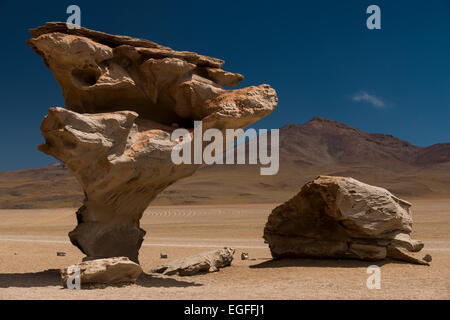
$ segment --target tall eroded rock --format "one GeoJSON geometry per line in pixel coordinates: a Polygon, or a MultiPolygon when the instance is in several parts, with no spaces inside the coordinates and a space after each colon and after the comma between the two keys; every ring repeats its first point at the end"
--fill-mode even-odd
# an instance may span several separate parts
{"type": "Polygon", "coordinates": [[[350,258],[366,260],[378,260],[390,258],[421,264],[428,264],[415,254],[423,248],[423,243],[410,238],[412,230],[411,204],[394,196],[388,191],[382,188],[365,184],[352,178],[321,176],[313,181],[306,184],[296,196],[273,210],[268,219],[264,232],[264,238],[268,241],[273,258],[350,258]]]}
{"type": "Polygon", "coordinates": [[[271,113],[276,108],[278,101],[275,90],[266,85],[228,91],[224,87],[234,87],[243,79],[242,75],[221,70],[224,61],[190,52],[173,50],[150,41],[123,36],[116,36],[83,28],[70,30],[65,23],[48,23],[44,26],[30,30],[32,39],[27,42],[51,70],[62,89],[66,107],[50,109],[41,126],[41,130],[46,142],[39,149],[63,162],[78,180],[85,192],[84,204],[77,212],[78,225],[69,235],[72,243],[91,259],[124,256],[138,262],[138,252],[146,232],[140,228],[139,221],[144,211],[157,194],[176,181],[194,173],[198,165],[174,165],[171,160],[171,152],[178,142],[169,140],[173,130],[180,127],[188,129],[192,136],[194,120],[202,120],[203,129],[214,128],[221,130],[243,128],[271,113]]]}

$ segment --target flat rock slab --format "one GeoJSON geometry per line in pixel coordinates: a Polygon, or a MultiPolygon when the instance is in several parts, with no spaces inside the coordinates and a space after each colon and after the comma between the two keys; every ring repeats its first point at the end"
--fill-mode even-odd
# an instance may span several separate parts
{"type": "Polygon", "coordinates": [[[161,265],[150,271],[153,273],[161,273],[165,275],[173,275],[178,274],[181,276],[190,276],[201,273],[215,272],[224,267],[230,266],[235,252],[234,248],[227,248],[227,247],[216,251],[212,251],[188,257],[173,261],[167,264],[161,265]]]}
{"type": "Polygon", "coordinates": [[[401,248],[391,246],[387,248],[387,255],[390,259],[399,260],[414,264],[427,265],[431,262],[431,255],[427,254],[428,255],[420,255],[419,253],[409,252],[408,250],[401,248]]]}
{"type": "Polygon", "coordinates": [[[114,258],[90,260],[60,270],[63,287],[68,288],[68,281],[74,281],[76,277],[80,277],[80,285],[91,284],[107,284],[130,283],[134,283],[143,271],[141,266],[131,261],[125,257],[114,257],[114,258]]]}

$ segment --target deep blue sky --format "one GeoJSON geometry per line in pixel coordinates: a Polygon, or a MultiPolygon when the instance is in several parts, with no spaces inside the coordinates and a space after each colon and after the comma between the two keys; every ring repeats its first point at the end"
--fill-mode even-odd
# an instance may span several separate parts
{"type": "Polygon", "coordinates": [[[49,107],[63,105],[61,90],[48,69],[24,42],[29,36],[27,29],[41,25],[48,21],[67,21],[66,7],[71,4],[79,5],[82,11],[81,26],[111,33],[141,37],[181,50],[188,50],[224,59],[226,63],[224,69],[246,75],[243,86],[267,83],[277,90],[280,102],[277,111],[259,123],[257,127],[278,128],[288,123],[303,123],[315,116],[341,121],[365,131],[390,134],[422,146],[450,140],[450,0],[417,1],[413,0],[379,1],[352,0],[264,1],[151,1],[0,1],[2,46],[0,56],[2,74],[0,78],[2,115],[0,120],[1,150],[0,171],[43,166],[55,161],[37,150],[37,145],[43,141],[38,128],[49,107]],[[381,6],[382,30],[370,32],[366,27],[366,8],[373,3],[381,6]]]}

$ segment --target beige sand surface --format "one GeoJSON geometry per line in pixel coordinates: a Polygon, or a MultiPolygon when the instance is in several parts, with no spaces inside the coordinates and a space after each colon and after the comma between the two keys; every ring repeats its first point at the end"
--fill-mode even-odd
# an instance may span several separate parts
{"type": "Polygon", "coordinates": [[[414,238],[425,241],[425,252],[432,253],[433,261],[430,267],[391,262],[378,264],[382,270],[382,290],[370,290],[366,288],[367,267],[373,263],[348,260],[300,260],[270,261],[270,252],[261,238],[263,227],[269,213],[275,205],[240,205],[161,207],[149,207],[142,221],[143,228],[148,232],[140,253],[141,263],[145,271],[165,261],[159,258],[160,251],[169,254],[169,260],[224,246],[234,246],[237,251],[232,266],[217,273],[190,277],[165,276],[145,274],[133,286],[76,291],[64,290],[60,284],[58,269],[80,261],[83,255],[68,242],[67,234],[75,225],[74,209],[12,210],[0,210],[0,299],[450,299],[450,200],[414,200],[414,238]],[[242,251],[249,252],[251,261],[240,261],[240,255],[242,251]],[[56,257],[57,250],[67,252],[66,257],[56,257]]]}

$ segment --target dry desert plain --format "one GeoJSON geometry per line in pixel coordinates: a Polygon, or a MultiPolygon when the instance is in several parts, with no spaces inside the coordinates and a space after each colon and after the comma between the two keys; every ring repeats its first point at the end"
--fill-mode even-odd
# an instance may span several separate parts
{"type": "Polygon", "coordinates": [[[271,261],[270,251],[261,237],[267,217],[276,204],[179,206],[152,206],[147,209],[141,222],[147,233],[140,255],[140,260],[145,272],[134,285],[123,287],[93,288],[85,290],[62,290],[58,269],[79,262],[83,256],[79,250],[70,244],[66,233],[75,227],[75,208],[0,210],[0,299],[450,299],[450,200],[442,199],[412,200],[414,224],[413,238],[424,240],[426,246],[422,253],[432,253],[433,259],[430,267],[390,261],[377,263],[381,268],[381,290],[369,290],[366,285],[368,266],[375,263],[352,260],[312,260],[308,259],[271,261]],[[235,259],[231,267],[223,268],[220,272],[190,277],[166,276],[150,274],[149,270],[167,260],[160,260],[160,252],[168,253],[169,260],[225,246],[236,247],[235,259]],[[249,252],[250,260],[240,261],[240,252],[249,252]],[[56,256],[58,251],[67,252],[65,257],[56,256]]]}

